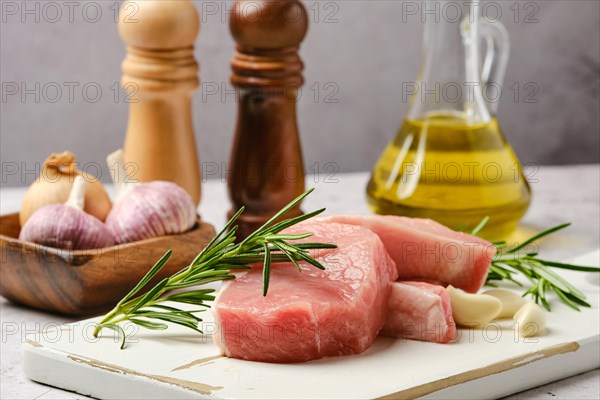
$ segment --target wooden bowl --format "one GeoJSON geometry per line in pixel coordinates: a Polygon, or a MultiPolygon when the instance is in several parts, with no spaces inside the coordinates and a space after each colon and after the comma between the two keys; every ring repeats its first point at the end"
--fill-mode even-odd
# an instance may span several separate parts
{"type": "Polygon", "coordinates": [[[149,285],[153,285],[165,277],[188,265],[215,234],[214,226],[198,220],[193,229],[182,234],[166,236],[99,249],[70,251],[58,249],[18,240],[20,229],[18,213],[0,216],[0,295],[11,301],[38,309],[73,315],[85,315],[98,314],[109,310],[127,293],[132,289],[147,272],[170,248],[174,251],[168,262],[149,285]]]}

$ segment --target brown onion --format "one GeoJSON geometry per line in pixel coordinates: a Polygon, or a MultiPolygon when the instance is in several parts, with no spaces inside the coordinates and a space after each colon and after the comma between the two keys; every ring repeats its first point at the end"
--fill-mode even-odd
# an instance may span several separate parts
{"type": "Polygon", "coordinates": [[[77,170],[75,157],[73,153],[66,151],[62,153],[53,153],[44,162],[41,173],[27,191],[22,203],[19,218],[21,226],[25,224],[32,214],[40,208],[50,204],[62,204],[66,202],[72,189],[75,177],[82,176],[88,184],[86,188],[84,200],[84,211],[104,222],[111,208],[111,201],[103,186],[97,179],[90,175],[77,170]]]}

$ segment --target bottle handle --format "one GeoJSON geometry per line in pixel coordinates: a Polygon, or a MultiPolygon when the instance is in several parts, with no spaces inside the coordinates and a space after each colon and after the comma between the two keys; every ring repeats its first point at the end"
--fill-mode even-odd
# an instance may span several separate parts
{"type": "Polygon", "coordinates": [[[480,31],[481,37],[485,44],[485,54],[483,61],[481,75],[481,83],[483,91],[487,94],[486,99],[489,109],[492,114],[496,114],[499,104],[501,89],[504,79],[509,57],[510,49],[510,41],[507,29],[499,21],[491,22],[480,20],[480,31]]]}

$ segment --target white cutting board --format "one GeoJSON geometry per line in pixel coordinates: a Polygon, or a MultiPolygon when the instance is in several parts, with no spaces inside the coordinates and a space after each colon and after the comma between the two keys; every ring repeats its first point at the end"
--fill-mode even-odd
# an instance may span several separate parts
{"type": "MultiPolygon", "coordinates": [[[[416,398],[496,398],[596,368],[600,366],[600,351],[599,274],[561,271],[557,271],[586,293],[593,308],[575,312],[553,299],[553,311],[548,314],[548,330],[544,336],[530,339],[518,338],[511,329],[499,330],[500,326],[511,325],[508,321],[490,325],[487,330],[459,330],[459,342],[447,345],[379,337],[373,346],[362,355],[331,358],[300,364],[272,364],[243,361],[220,356],[210,337],[175,326],[161,332],[151,332],[128,325],[127,329],[132,335],[125,350],[120,350],[112,334],[108,332],[100,339],[93,339],[94,318],[31,335],[23,345],[23,367],[26,375],[36,381],[102,399],[150,398],[154,399],[245,398],[268,399],[295,398],[416,398]]],[[[600,265],[600,250],[573,260],[586,265],[600,265]]],[[[214,328],[208,311],[204,327],[207,331],[214,328]]]]}

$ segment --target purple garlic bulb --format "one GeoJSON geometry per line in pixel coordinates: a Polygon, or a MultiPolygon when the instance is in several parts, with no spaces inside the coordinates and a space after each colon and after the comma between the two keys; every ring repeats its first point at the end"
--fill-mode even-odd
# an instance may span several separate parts
{"type": "Polygon", "coordinates": [[[68,199],[64,204],[55,204],[47,205],[35,211],[23,226],[19,235],[20,240],[37,243],[42,245],[69,250],[79,250],[103,248],[114,244],[115,240],[105,224],[95,217],[83,211],[86,182],[83,177],[77,176],[75,180],[68,199]]]}
{"type": "Polygon", "coordinates": [[[136,184],[128,184],[132,188],[128,188],[124,196],[118,198],[106,219],[106,224],[118,243],[131,242],[166,235],[182,233],[194,226],[196,218],[196,211],[194,203],[188,193],[175,183],[163,181],[153,181],[148,183],[136,184]]]}
{"type": "Polygon", "coordinates": [[[196,208],[189,194],[182,188],[175,183],[163,181],[155,181],[144,183],[138,183],[129,178],[125,166],[122,150],[118,150],[107,156],[107,163],[117,190],[117,197],[112,209],[106,218],[106,224],[118,243],[132,242],[166,235],[183,233],[194,226],[196,219],[196,208]]]}

